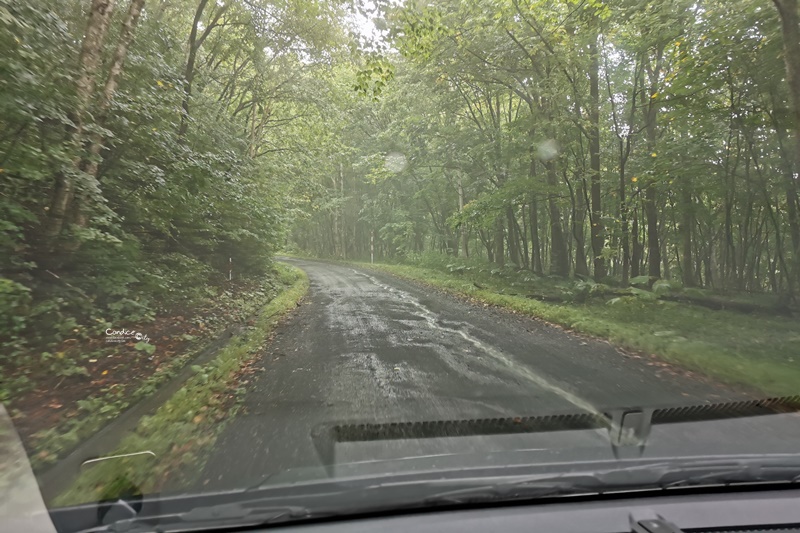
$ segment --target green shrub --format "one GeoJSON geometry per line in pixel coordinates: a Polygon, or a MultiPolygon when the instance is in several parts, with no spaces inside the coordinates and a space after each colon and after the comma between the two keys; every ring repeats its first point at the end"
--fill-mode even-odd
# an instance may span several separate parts
{"type": "Polygon", "coordinates": [[[30,289],[16,282],[9,279],[0,277],[0,339],[11,338],[15,337],[25,329],[28,315],[30,311],[31,298],[30,289]]]}

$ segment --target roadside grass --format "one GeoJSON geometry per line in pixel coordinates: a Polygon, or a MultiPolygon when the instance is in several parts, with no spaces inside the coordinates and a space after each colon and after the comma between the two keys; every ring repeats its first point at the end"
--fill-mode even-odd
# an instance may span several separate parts
{"type": "Polygon", "coordinates": [[[115,418],[127,408],[153,393],[164,383],[176,375],[191,357],[192,353],[186,353],[171,360],[168,364],[161,367],[130,394],[125,394],[125,387],[117,387],[104,394],[93,396],[84,400],[79,400],[81,415],[65,419],[62,423],[36,434],[31,462],[33,469],[37,471],[57,461],[59,457],[99,430],[111,420],[115,418]]]}
{"type": "Polygon", "coordinates": [[[505,308],[513,312],[535,317],[577,332],[604,339],[626,350],[655,354],[664,360],[734,385],[742,385],[771,396],[795,395],[800,391],[800,322],[797,318],[708,309],[689,304],[658,300],[647,294],[611,298],[607,296],[587,297],[584,302],[553,303],[527,298],[525,292],[534,289],[540,294],[564,289],[557,280],[531,277],[521,280],[517,277],[476,271],[462,265],[451,266],[452,271],[436,268],[398,264],[352,263],[363,268],[379,271],[426,284],[472,301],[505,308]]]}
{"type": "Polygon", "coordinates": [[[154,459],[126,458],[100,463],[82,472],[70,488],[55,498],[53,503],[57,506],[69,505],[120,497],[125,491],[140,490],[146,493],[158,492],[168,479],[190,481],[198,474],[196,468],[202,457],[211,447],[225,425],[237,411],[237,405],[234,400],[245,391],[236,384],[237,374],[259,351],[269,341],[272,330],[282,317],[297,305],[308,289],[308,278],[299,268],[277,263],[276,267],[282,290],[264,307],[250,330],[235,338],[207,365],[194,367],[195,375],[151,416],[143,417],[133,433],[125,437],[116,449],[107,455],[131,454],[146,451],[156,454],[154,459]]]}
{"type": "MultiPolygon", "coordinates": [[[[78,343],[70,344],[70,360],[75,359],[86,365],[83,374],[59,377],[37,371],[30,374],[37,386],[31,399],[21,394],[13,400],[11,406],[18,429],[22,431],[34,471],[41,471],[69,452],[81,442],[99,430],[130,406],[147,397],[172,378],[226,328],[255,314],[276,293],[268,278],[258,289],[240,291],[224,290],[207,304],[211,309],[195,318],[201,327],[195,327],[190,321],[182,322],[179,327],[194,334],[185,333],[177,337],[154,337],[152,344],[130,346],[105,344],[90,351],[78,343]],[[45,428],[26,435],[36,423],[45,428]],[[57,422],[45,417],[41,410],[51,417],[58,416],[57,422]],[[76,401],[72,397],[75,390],[80,390],[76,401]],[[41,411],[29,411],[34,404],[41,411]]],[[[152,323],[146,330],[154,333],[158,331],[152,323]]]]}

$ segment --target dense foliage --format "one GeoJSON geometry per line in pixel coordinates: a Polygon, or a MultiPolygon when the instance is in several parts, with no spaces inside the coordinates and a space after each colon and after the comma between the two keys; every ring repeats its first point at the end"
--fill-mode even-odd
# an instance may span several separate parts
{"type": "Polygon", "coordinates": [[[358,258],[416,259],[425,251],[489,260],[499,266],[529,269],[540,275],[589,277],[612,284],[667,278],[684,285],[730,291],[770,291],[792,301],[800,287],[800,226],[798,196],[800,69],[796,0],[699,0],[540,0],[444,1],[433,3],[410,2],[385,8],[388,46],[383,52],[394,68],[371,70],[367,82],[380,83],[376,99],[352,99],[344,89],[330,97],[337,110],[326,125],[335,135],[335,148],[317,160],[317,188],[304,199],[308,219],[295,227],[294,238],[300,247],[322,255],[358,258]]]}
{"type": "Polygon", "coordinates": [[[800,288],[800,209],[797,172],[800,149],[800,35],[797,0],[656,0],[527,0],[337,3],[316,0],[40,0],[29,2],[0,1],[0,340],[4,358],[72,336],[93,334],[116,321],[149,319],[162,308],[186,303],[229,275],[259,275],[289,235],[296,246],[325,257],[411,259],[432,251],[560,277],[576,277],[626,285],[636,279],[672,279],[680,284],[733,291],[772,292],[791,302],[800,288]]]}
{"type": "Polygon", "coordinates": [[[189,303],[209,286],[227,281],[231,266],[235,277],[263,274],[285,234],[287,215],[285,197],[289,184],[301,171],[299,164],[308,135],[301,135],[301,123],[314,124],[318,75],[330,67],[332,54],[348,41],[339,6],[315,0],[281,2],[184,0],[38,0],[34,2],[0,1],[0,279],[0,351],[5,359],[65,338],[99,334],[110,325],[150,319],[162,308],[189,303]]]}

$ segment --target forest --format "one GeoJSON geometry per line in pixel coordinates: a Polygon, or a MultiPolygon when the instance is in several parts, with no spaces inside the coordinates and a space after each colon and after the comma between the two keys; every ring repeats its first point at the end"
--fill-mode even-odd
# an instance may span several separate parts
{"type": "Polygon", "coordinates": [[[797,6],[795,2],[727,1],[597,1],[527,2],[511,0],[498,2],[444,2],[397,8],[389,19],[390,61],[366,69],[373,101],[358,99],[347,108],[350,121],[333,120],[341,147],[314,168],[320,174],[303,210],[311,216],[292,231],[297,244],[313,253],[346,258],[367,258],[372,244],[376,258],[414,258],[428,251],[477,258],[503,267],[624,285],[641,276],[723,291],[771,292],[793,301],[800,278],[800,229],[797,186],[798,67],[797,6]]]}
{"type": "Polygon", "coordinates": [[[0,2],[0,181],[0,225],[0,338],[6,363],[69,338],[93,337],[112,325],[151,320],[160,312],[207,298],[228,279],[267,274],[273,253],[283,243],[291,216],[285,201],[309,164],[311,115],[320,112],[320,83],[326,84],[333,58],[347,42],[341,7],[318,2],[129,1],[95,0],[0,2]]]}
{"type": "Polygon", "coordinates": [[[455,272],[485,264],[493,272],[527,272],[540,278],[590,280],[613,288],[638,283],[648,289],[660,281],[727,294],[770,294],[781,306],[795,305],[800,283],[800,14],[797,0],[459,0],[351,3],[316,0],[0,0],[0,359],[16,380],[2,395],[26,388],[18,369],[45,363],[70,373],[57,346],[129,322],[145,322],[222,293],[228,281],[274,276],[273,257],[282,250],[344,260],[420,263],[435,260],[455,272]]]}

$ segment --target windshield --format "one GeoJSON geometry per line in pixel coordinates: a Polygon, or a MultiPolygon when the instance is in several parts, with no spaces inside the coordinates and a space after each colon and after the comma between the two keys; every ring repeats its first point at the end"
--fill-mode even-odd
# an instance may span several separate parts
{"type": "MultiPolygon", "coordinates": [[[[419,483],[464,476],[495,488],[504,475],[573,475],[537,488],[543,494],[664,482],[664,467],[678,484],[686,464],[696,480],[705,461],[728,461],[725,476],[738,479],[747,460],[780,460],[780,475],[791,473],[800,432],[794,399],[800,388],[800,16],[796,0],[440,0],[0,0],[0,340],[1,466],[0,491],[22,486],[51,510],[95,502],[177,495],[209,497],[190,508],[214,506],[213,494],[269,487],[274,508],[296,505],[281,497],[336,481],[379,487],[388,479],[419,483]],[[641,473],[620,483],[608,472],[632,470],[641,473]]],[[[353,504],[342,498],[322,501],[328,511],[353,504]]],[[[294,507],[275,516],[303,516],[294,507]]]]}

